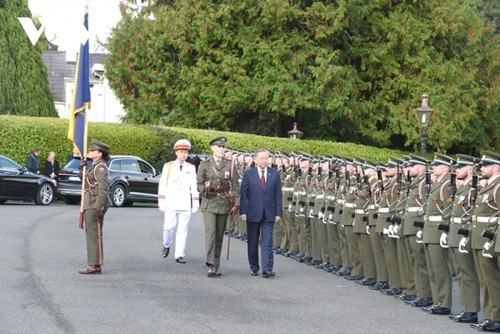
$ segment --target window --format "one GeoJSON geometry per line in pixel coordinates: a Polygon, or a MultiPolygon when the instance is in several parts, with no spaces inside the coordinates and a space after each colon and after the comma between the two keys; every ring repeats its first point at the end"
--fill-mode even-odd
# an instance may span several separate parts
{"type": "Polygon", "coordinates": [[[141,172],[144,173],[152,175],[154,175],[154,169],[148,164],[143,161],[141,161],[139,160],[138,162],[141,172]]]}

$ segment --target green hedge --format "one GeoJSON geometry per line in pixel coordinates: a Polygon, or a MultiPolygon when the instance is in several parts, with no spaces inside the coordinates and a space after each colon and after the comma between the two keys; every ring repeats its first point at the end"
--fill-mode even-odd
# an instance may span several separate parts
{"type": "MultiPolygon", "coordinates": [[[[177,128],[154,126],[142,126],[123,124],[99,123],[90,122],[88,132],[89,143],[92,137],[102,141],[111,146],[111,154],[137,155],[151,162],[155,167],[160,168],[164,162],[174,158],[172,147],[177,139],[186,138],[192,143],[192,153],[210,153],[209,140],[215,137],[223,135],[228,138],[228,146],[241,150],[254,150],[258,148],[263,148],[285,152],[296,150],[320,155],[333,153],[351,156],[357,155],[374,160],[386,161],[390,155],[400,156],[409,153],[394,150],[382,149],[349,143],[345,143],[311,140],[292,140],[288,138],[265,137],[256,135],[208,130],[177,128]]],[[[40,160],[44,161],[50,151],[55,151],[62,166],[72,151],[72,143],[66,138],[70,121],[63,119],[0,115],[0,154],[7,156],[24,166],[28,154],[35,148],[40,148],[42,152],[40,160]]]]}

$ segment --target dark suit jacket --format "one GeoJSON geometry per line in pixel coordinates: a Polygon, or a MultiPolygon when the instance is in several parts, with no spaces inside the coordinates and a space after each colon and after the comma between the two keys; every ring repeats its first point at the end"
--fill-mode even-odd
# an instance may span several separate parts
{"type": "Polygon", "coordinates": [[[265,189],[262,188],[259,172],[257,167],[253,167],[244,173],[243,179],[240,188],[240,215],[246,214],[248,222],[262,222],[264,212],[267,221],[274,222],[276,216],[282,217],[282,186],[279,173],[273,168],[267,167],[267,179],[265,189]]]}

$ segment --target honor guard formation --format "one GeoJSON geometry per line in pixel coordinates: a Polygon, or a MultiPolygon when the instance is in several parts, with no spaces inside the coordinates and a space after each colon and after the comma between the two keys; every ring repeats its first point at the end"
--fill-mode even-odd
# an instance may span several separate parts
{"type": "MultiPolygon", "coordinates": [[[[395,297],[403,303],[433,315],[445,315],[455,322],[466,323],[479,330],[493,332],[500,331],[500,234],[499,228],[500,204],[500,154],[483,150],[480,157],[459,154],[454,158],[436,153],[432,162],[412,154],[401,158],[391,157],[384,163],[355,156],[314,156],[301,152],[290,153],[271,152],[270,167],[277,169],[281,175],[282,188],[283,218],[274,228],[273,252],[356,283],[386,295],[395,297]],[[452,279],[458,280],[462,313],[451,316],[452,279]],[[483,322],[478,322],[481,290],[483,294],[483,322]]],[[[252,153],[224,147],[225,143],[216,143],[214,159],[222,159],[222,166],[211,168],[217,164],[210,160],[201,165],[198,175],[198,189],[201,194],[205,222],[209,222],[207,236],[207,265],[209,275],[219,275],[219,263],[221,243],[220,230],[231,207],[218,196],[220,189],[226,188],[247,170],[254,166],[252,153]],[[218,149],[225,148],[224,159],[218,149]]],[[[245,224],[234,215],[225,233],[246,242],[247,237],[245,224]]]]}

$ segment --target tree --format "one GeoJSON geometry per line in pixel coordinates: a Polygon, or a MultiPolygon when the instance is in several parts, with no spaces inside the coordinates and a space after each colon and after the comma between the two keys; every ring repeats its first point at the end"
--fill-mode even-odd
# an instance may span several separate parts
{"type": "Polygon", "coordinates": [[[284,136],[295,119],[308,137],[357,142],[380,146],[409,147],[419,142],[419,129],[413,110],[419,105],[421,93],[429,93],[435,112],[429,132],[429,144],[439,151],[462,150],[473,152],[479,147],[499,147],[498,70],[496,47],[498,39],[495,23],[495,4],[486,0],[421,1],[359,0],[317,1],[252,0],[230,1],[163,1],[152,1],[134,13],[123,7],[124,18],[115,29],[109,44],[110,56],[107,61],[107,72],[111,85],[128,111],[125,119],[130,122],[216,128],[284,136]]]}
{"type": "Polygon", "coordinates": [[[26,0],[0,0],[0,86],[0,114],[9,114],[57,117],[52,94],[49,88],[47,70],[42,59],[42,51],[39,45],[32,46],[17,17],[32,17],[26,0]]]}

